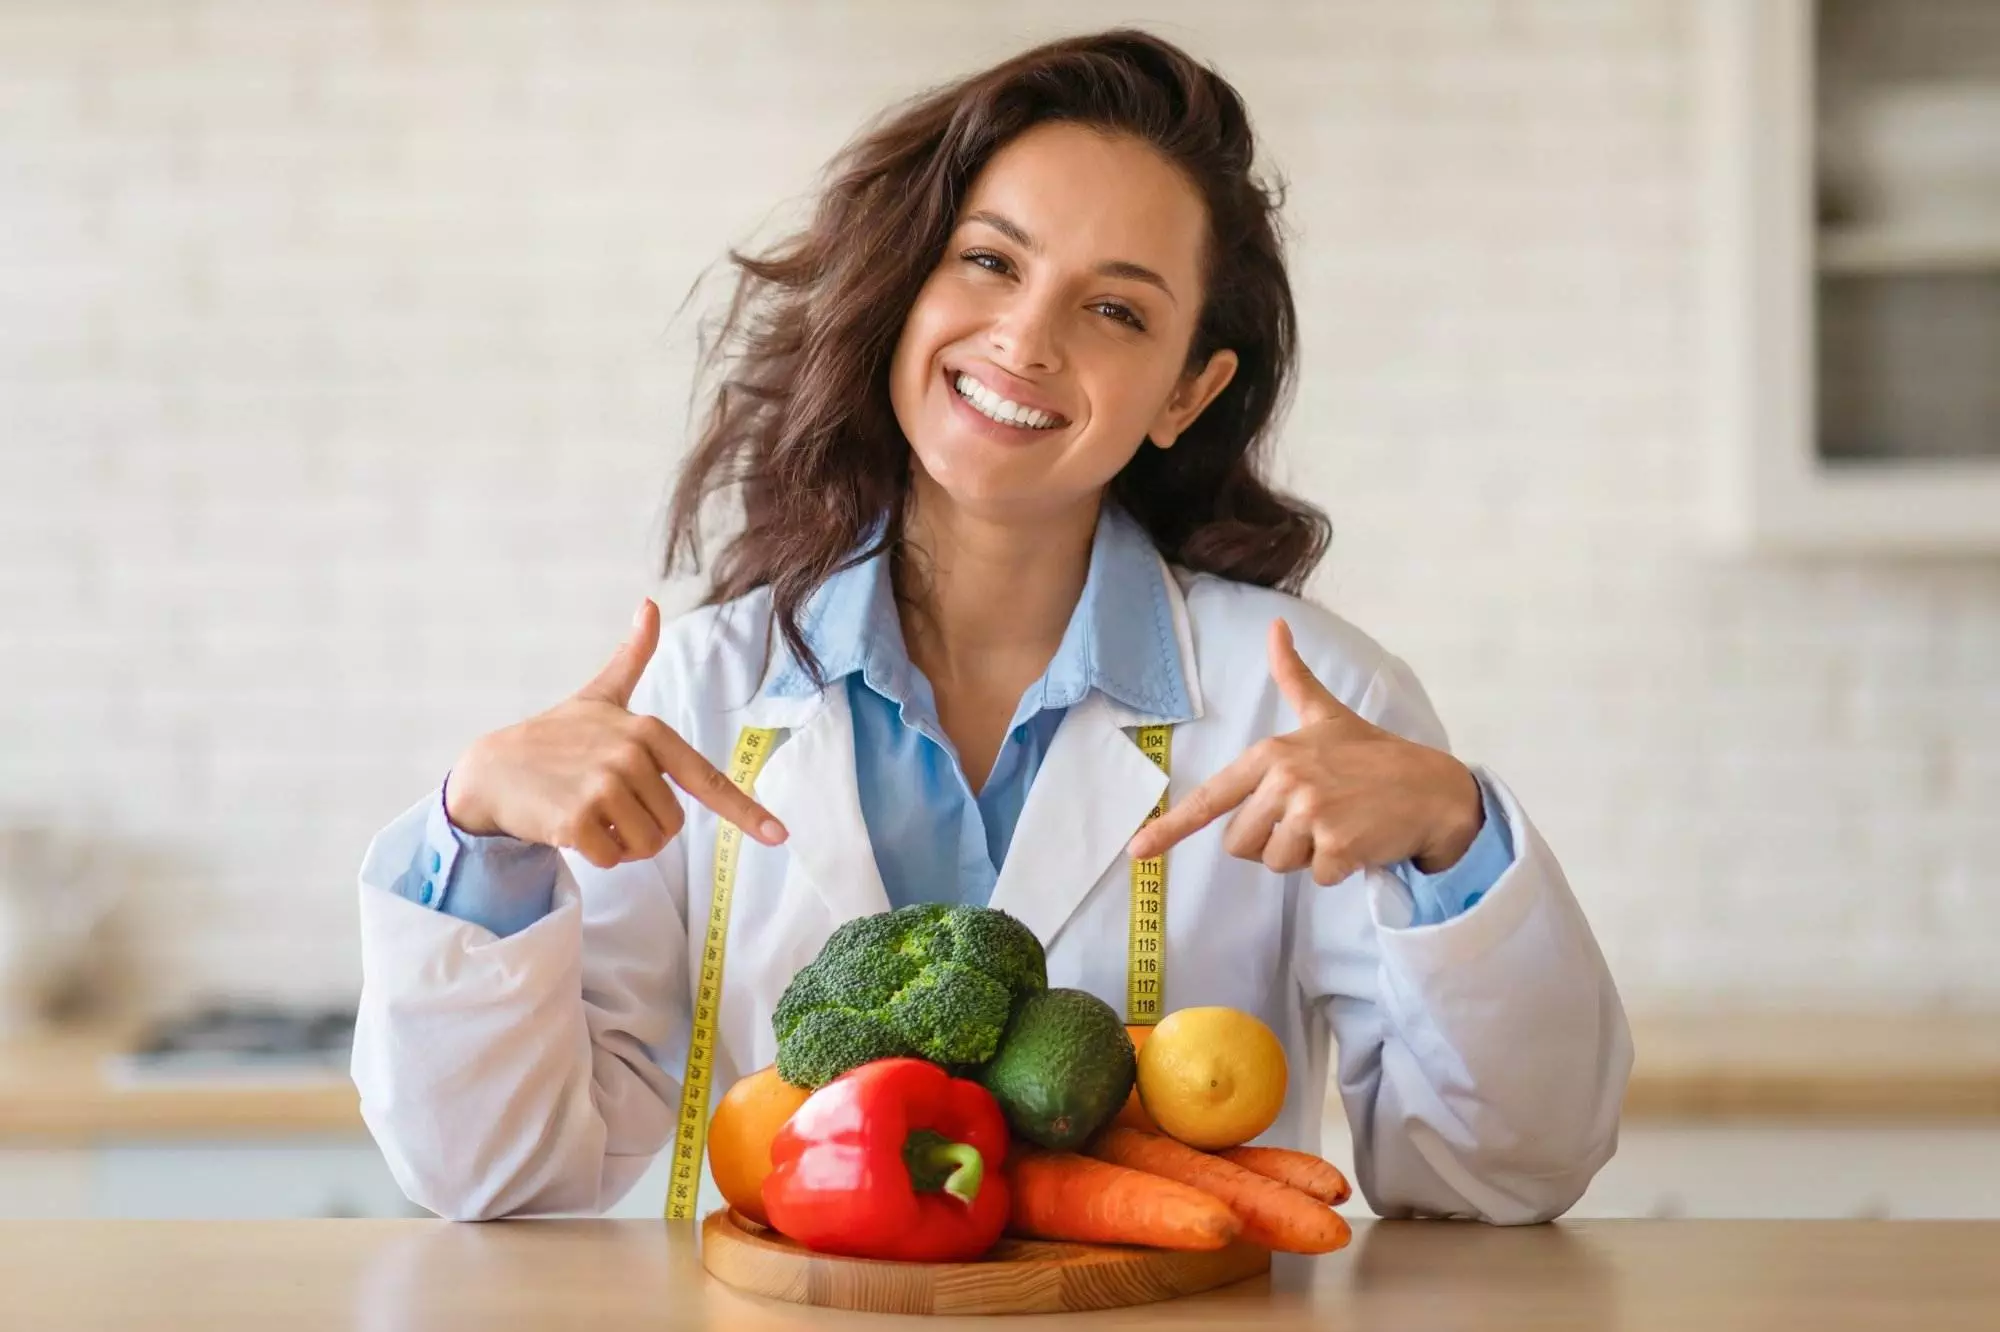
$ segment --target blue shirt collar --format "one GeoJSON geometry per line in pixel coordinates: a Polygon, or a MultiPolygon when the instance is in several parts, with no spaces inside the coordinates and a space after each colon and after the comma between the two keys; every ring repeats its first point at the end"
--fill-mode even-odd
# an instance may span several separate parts
{"type": "MultiPolygon", "coordinates": [[[[1042,677],[1023,694],[1014,725],[1044,710],[1073,706],[1094,689],[1135,710],[1175,723],[1194,716],[1161,563],[1150,539],[1136,521],[1112,504],[1104,505],[1095,533],[1085,587],[1056,653],[1042,677]]],[[[834,575],[809,600],[800,628],[830,684],[858,672],[869,687],[907,710],[915,703],[930,710],[930,691],[908,659],[893,594],[886,551],[834,575]]],[[[781,646],[785,661],[766,686],[768,695],[800,698],[814,691],[804,667],[781,646]]]]}

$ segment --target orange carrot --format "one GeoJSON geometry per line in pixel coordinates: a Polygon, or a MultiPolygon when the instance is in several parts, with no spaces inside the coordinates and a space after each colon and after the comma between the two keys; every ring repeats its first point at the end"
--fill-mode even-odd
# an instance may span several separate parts
{"type": "Polygon", "coordinates": [[[1069,1153],[1016,1148],[1009,1151],[1006,1167],[1011,1191],[1010,1233],[1029,1238],[1136,1245],[1182,1250],[1221,1249],[1242,1230],[1240,1221],[1227,1205],[1203,1191],[1146,1173],[1069,1153]]]}
{"type": "Polygon", "coordinates": [[[1243,1239],[1277,1250],[1300,1253],[1324,1253],[1343,1248],[1352,1236],[1345,1219],[1314,1198],[1222,1158],[1188,1146],[1169,1137],[1114,1127],[1100,1133],[1087,1150],[1096,1158],[1191,1185],[1224,1201],[1243,1223],[1243,1239]]]}
{"type": "Polygon", "coordinates": [[[1292,1187],[1328,1205],[1336,1205],[1347,1201],[1351,1195],[1350,1183],[1338,1168],[1318,1156],[1286,1149],[1261,1147],[1238,1147],[1219,1151],[1217,1155],[1264,1177],[1292,1187]]]}

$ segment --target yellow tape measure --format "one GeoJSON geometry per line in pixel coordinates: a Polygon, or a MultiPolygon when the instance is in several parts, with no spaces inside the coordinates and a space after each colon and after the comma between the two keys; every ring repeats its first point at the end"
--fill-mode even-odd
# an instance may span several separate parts
{"type": "MultiPolygon", "coordinates": [[[[1132,862],[1128,960],[1127,1024],[1152,1026],[1160,1021],[1164,997],[1166,865],[1165,854],[1132,862]]],[[[1143,753],[1165,773],[1170,773],[1170,726],[1156,725],[1139,728],[1138,743],[1143,753]]],[[[1167,809],[1169,792],[1165,788],[1145,822],[1149,823],[1167,809]]]]}
{"type": "MultiPolygon", "coordinates": [[[[697,1203],[705,1142],[723,976],[724,952],[742,837],[739,827],[722,819],[718,826],[711,897],[692,1014],[689,1049],[683,1080],[665,1214],[669,1220],[693,1219],[697,1203]]],[[[745,727],[740,733],[729,770],[731,781],[747,794],[776,744],[776,729],[745,727]]]]}

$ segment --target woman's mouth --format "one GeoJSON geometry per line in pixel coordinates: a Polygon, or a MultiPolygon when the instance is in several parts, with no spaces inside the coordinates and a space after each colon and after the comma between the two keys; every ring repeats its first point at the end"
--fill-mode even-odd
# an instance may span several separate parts
{"type": "Polygon", "coordinates": [[[993,423],[1027,431],[1040,431],[1054,429],[1067,424],[1067,419],[1051,412],[1018,404],[994,392],[969,374],[961,373],[952,376],[948,374],[952,390],[961,403],[993,423]]]}

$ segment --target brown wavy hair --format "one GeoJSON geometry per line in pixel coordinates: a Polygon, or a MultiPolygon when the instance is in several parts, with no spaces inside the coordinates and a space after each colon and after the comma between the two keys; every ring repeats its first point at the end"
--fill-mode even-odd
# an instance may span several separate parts
{"type": "Polygon", "coordinates": [[[1111,496],[1140,523],[1169,562],[1243,582],[1297,591],[1326,549],[1330,528],[1324,513],[1266,481],[1271,428],[1287,399],[1296,367],[1296,312],[1283,257],[1278,216],[1284,190],[1253,173],[1254,138],[1242,99],[1220,75],[1168,42],[1132,29],[1054,41],[891,109],[834,157],[807,227],[760,254],[729,253],[737,275],[732,298],[704,333],[698,396],[712,384],[713,398],[670,500],[664,569],[702,569],[702,517],[716,504],[740,503],[742,522],[715,560],[706,599],[713,605],[769,585],[781,637],[817,680],[820,668],[803,641],[800,617],[811,595],[838,570],[894,546],[900,537],[912,455],[891,407],[888,370],[906,316],[941,255],[973,179],[999,148],[1038,123],[1072,122],[1141,139],[1178,166],[1205,200],[1210,226],[1204,265],[1204,303],[1187,356],[1192,371],[1226,347],[1240,359],[1235,376],[1169,450],[1142,448],[1110,484],[1111,496]]]}

